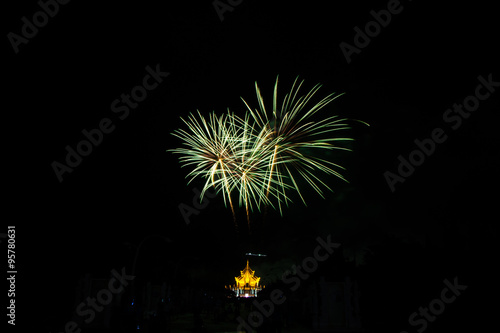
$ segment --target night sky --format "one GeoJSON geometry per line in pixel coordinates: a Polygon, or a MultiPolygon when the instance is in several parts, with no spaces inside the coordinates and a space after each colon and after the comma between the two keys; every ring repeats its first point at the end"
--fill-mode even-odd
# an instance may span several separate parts
{"type": "Polygon", "coordinates": [[[462,327],[480,332],[493,325],[498,311],[497,266],[498,216],[497,211],[498,147],[496,115],[499,111],[498,16],[492,2],[435,4],[429,1],[402,1],[388,24],[373,34],[368,43],[346,58],[339,44],[355,46],[356,26],[363,31],[375,13],[394,5],[394,1],[306,2],[244,0],[220,17],[211,1],[85,3],[77,0],[59,6],[59,10],[34,36],[14,47],[8,33],[22,34],[23,16],[31,20],[41,6],[35,1],[24,1],[3,11],[5,83],[4,112],[4,177],[7,181],[4,226],[16,225],[17,291],[16,330],[25,327],[44,332],[62,332],[76,304],[75,293],[79,279],[87,274],[107,280],[112,269],[131,268],[137,248],[146,237],[136,264],[139,281],[159,281],[176,267],[185,284],[204,279],[208,289],[229,284],[246,263],[245,252],[266,253],[266,258],[250,258],[252,268],[272,285],[278,275],[312,254],[317,238],[330,236],[342,246],[335,263],[345,261],[334,273],[323,267],[316,274],[333,275],[351,272],[361,285],[363,325],[368,332],[417,332],[408,323],[408,316],[440,295],[444,278],[469,286],[425,331],[450,332],[462,327]],[[231,110],[242,115],[245,107],[239,96],[256,105],[254,82],[258,83],[269,104],[277,75],[283,92],[290,87],[296,77],[304,79],[304,91],[322,83],[319,96],[346,92],[324,111],[370,123],[370,127],[355,123],[350,131],[352,152],[337,152],[331,157],[346,167],[347,183],[332,177],[323,178],[335,190],[322,197],[305,187],[306,207],[297,196],[281,216],[274,210],[251,214],[253,229],[249,236],[243,207],[237,211],[238,230],[220,195],[187,221],[178,209],[181,204],[193,206],[194,189],[204,186],[200,180],[187,185],[188,168],[181,168],[177,156],[166,151],[182,145],[171,133],[184,125],[180,118],[198,110],[203,114],[231,110]],[[397,175],[400,155],[406,160],[417,147],[415,140],[428,140],[438,127],[446,138],[404,181],[395,183],[393,192],[384,176],[387,171],[397,175]],[[59,179],[52,166],[55,161],[64,164],[68,145],[74,150],[86,132],[100,127],[103,119],[111,129],[82,161],[59,179]],[[142,83],[148,68],[165,73],[145,99],[127,111],[114,112],[113,102],[142,83]],[[479,89],[485,98],[468,118],[446,118],[447,110],[476,94],[481,77],[494,83],[479,89]]]}

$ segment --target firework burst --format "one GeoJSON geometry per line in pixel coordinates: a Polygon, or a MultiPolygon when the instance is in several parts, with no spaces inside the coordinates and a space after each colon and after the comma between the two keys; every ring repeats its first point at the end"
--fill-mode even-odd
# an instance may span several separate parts
{"type": "Polygon", "coordinates": [[[325,97],[315,104],[311,105],[310,101],[321,86],[317,85],[304,95],[299,96],[300,89],[304,81],[298,82],[298,77],[294,82],[290,91],[283,99],[281,103],[278,99],[278,78],[274,86],[272,109],[266,109],[265,103],[257,83],[255,83],[256,92],[259,109],[252,109],[246,101],[242,99],[255,122],[261,128],[265,128],[269,133],[267,144],[274,149],[265,157],[269,166],[266,176],[267,182],[267,196],[271,187],[272,181],[276,179],[276,184],[281,188],[274,193],[281,195],[278,199],[279,209],[282,214],[282,202],[286,203],[290,201],[286,193],[285,179],[289,180],[293,189],[297,191],[304,204],[306,203],[297,183],[297,176],[302,177],[317,193],[323,197],[321,186],[331,190],[314,172],[320,171],[347,181],[338,170],[345,170],[342,166],[327,160],[321,159],[305,152],[307,150],[313,151],[324,150],[351,150],[341,144],[354,139],[343,137],[338,137],[334,135],[338,131],[350,129],[347,123],[348,118],[341,118],[335,115],[318,120],[313,119],[316,113],[344,94],[333,93],[325,97]]]}
{"type": "Polygon", "coordinates": [[[202,178],[206,180],[200,199],[208,188],[212,187],[223,195],[225,204],[230,206],[235,220],[235,211],[231,193],[238,192],[238,206],[245,206],[248,223],[250,211],[269,206],[276,208],[282,213],[283,204],[287,205],[291,200],[288,195],[288,191],[296,191],[305,205],[305,200],[298,184],[298,179],[302,178],[323,198],[323,188],[331,190],[315,173],[320,172],[346,180],[339,171],[345,169],[336,163],[315,156],[315,152],[334,150],[351,150],[341,144],[354,139],[336,136],[337,132],[349,129],[346,118],[341,118],[335,115],[318,118],[317,113],[343,94],[332,93],[313,105],[311,101],[321,86],[317,85],[304,95],[298,95],[303,82],[295,80],[290,90],[280,102],[278,98],[278,78],[273,91],[272,107],[267,109],[257,83],[255,85],[258,107],[254,109],[242,98],[248,111],[242,119],[230,111],[218,117],[212,112],[206,120],[198,110],[197,115],[190,114],[187,120],[182,119],[189,130],[178,129],[172,134],[184,141],[184,147],[168,150],[181,155],[180,160],[183,167],[191,167],[188,184],[195,178],[202,178]]]}
{"type": "Polygon", "coordinates": [[[233,172],[235,157],[239,155],[238,132],[240,127],[236,123],[238,118],[229,112],[218,117],[212,112],[209,116],[208,120],[198,111],[198,117],[191,114],[187,120],[181,119],[187,126],[189,131],[179,129],[172,134],[184,141],[185,148],[177,148],[170,151],[183,155],[179,158],[183,167],[195,166],[194,168],[188,175],[189,179],[188,184],[196,178],[200,177],[206,179],[205,185],[201,193],[200,198],[202,201],[205,191],[212,186],[218,191],[222,191],[225,202],[228,201],[234,216],[234,208],[230,194],[234,181],[229,179],[233,172]]]}

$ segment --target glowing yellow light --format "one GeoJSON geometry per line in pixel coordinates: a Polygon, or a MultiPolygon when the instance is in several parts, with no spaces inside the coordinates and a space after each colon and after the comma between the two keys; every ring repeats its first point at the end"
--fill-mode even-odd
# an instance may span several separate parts
{"type": "Polygon", "coordinates": [[[240,271],[240,276],[235,277],[236,284],[232,286],[226,288],[231,290],[235,292],[237,297],[256,297],[258,292],[262,290],[263,286],[260,286],[260,277],[255,276],[255,272],[249,266],[249,262],[247,259],[247,264],[244,270],[240,271]]]}

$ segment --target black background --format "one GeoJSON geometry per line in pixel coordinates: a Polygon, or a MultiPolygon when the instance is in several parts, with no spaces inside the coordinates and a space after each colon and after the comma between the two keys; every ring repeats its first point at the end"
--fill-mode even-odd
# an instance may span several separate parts
{"type": "MultiPolygon", "coordinates": [[[[385,9],[387,1],[305,2],[245,0],[220,20],[210,1],[71,2],[61,6],[58,14],[15,54],[6,36],[3,45],[5,74],[4,94],[4,177],[7,183],[4,224],[16,225],[18,270],[17,323],[44,332],[61,330],[74,308],[76,283],[84,273],[107,278],[112,268],[130,267],[136,246],[149,234],[170,238],[171,243],[157,241],[146,247],[140,261],[143,273],[183,257],[202,258],[204,269],[219,271],[223,286],[244,263],[243,254],[249,250],[267,252],[271,261],[289,257],[297,261],[311,254],[314,238],[331,234],[346,250],[372,253],[359,268],[366,330],[399,332],[408,328],[408,316],[440,295],[443,279],[454,279],[469,286],[435,323],[430,323],[427,332],[450,332],[460,327],[481,331],[493,324],[498,308],[496,243],[498,236],[497,194],[498,148],[496,116],[499,110],[498,90],[454,131],[442,119],[444,111],[474,92],[479,74],[499,82],[498,59],[498,20],[494,3],[476,1],[471,3],[416,1],[402,1],[403,10],[348,64],[338,45],[342,42],[353,43],[355,25],[361,28],[372,19],[369,11],[385,9]],[[194,112],[244,111],[240,96],[254,103],[254,81],[258,81],[265,97],[269,98],[278,73],[285,90],[298,75],[309,88],[321,82],[321,93],[347,92],[335,102],[334,111],[345,117],[365,120],[371,127],[355,126],[352,131],[354,153],[340,154],[350,185],[331,178],[335,192],[326,194],[325,201],[310,191],[307,207],[298,201],[281,217],[272,211],[254,240],[235,233],[230,210],[217,197],[186,225],[178,207],[182,202],[191,205],[194,188],[202,183],[186,184],[187,169],[181,169],[176,156],[165,151],[181,145],[170,133],[183,125],[179,117],[194,112]],[[383,176],[385,171],[397,172],[399,154],[407,157],[415,147],[414,140],[428,138],[435,127],[443,127],[449,138],[392,193],[383,176]],[[64,162],[66,144],[74,147],[83,138],[81,130],[95,128],[102,118],[110,118],[116,127],[60,184],[51,166],[52,161],[64,162]],[[156,67],[171,74],[122,122],[110,111],[111,102],[143,81],[146,66],[156,67]]],[[[24,1],[3,10],[4,34],[20,33],[23,15],[29,18],[40,8],[36,1],[24,1]]],[[[242,211],[238,217],[245,223],[242,211]]]]}

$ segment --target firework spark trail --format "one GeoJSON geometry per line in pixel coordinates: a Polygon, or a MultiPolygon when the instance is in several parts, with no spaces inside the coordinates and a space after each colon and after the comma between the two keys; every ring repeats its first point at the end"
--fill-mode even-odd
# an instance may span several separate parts
{"type": "Polygon", "coordinates": [[[230,170],[225,163],[227,159],[230,166],[230,160],[234,154],[234,141],[236,137],[237,128],[233,116],[229,113],[218,118],[214,113],[210,113],[208,123],[198,110],[199,121],[194,115],[189,115],[188,120],[180,119],[190,128],[190,133],[182,129],[174,132],[173,135],[181,139],[188,148],[178,148],[170,151],[183,155],[180,158],[182,166],[186,166],[195,165],[195,168],[187,175],[191,177],[188,184],[198,177],[207,178],[205,185],[202,190],[199,200],[203,200],[204,193],[209,187],[213,186],[217,191],[223,191],[224,201],[228,200],[235,220],[235,214],[234,207],[231,199],[229,183],[226,173],[230,170]]]}
{"type": "Polygon", "coordinates": [[[261,157],[267,156],[268,145],[266,145],[267,137],[269,137],[269,131],[265,129],[258,131],[253,127],[256,125],[250,125],[249,117],[247,114],[243,123],[241,154],[237,159],[238,163],[235,169],[237,176],[235,179],[238,184],[239,202],[240,206],[244,205],[247,217],[247,222],[250,223],[250,210],[253,211],[254,205],[260,210],[261,205],[269,205],[273,206],[271,201],[269,201],[267,196],[264,196],[263,191],[265,184],[265,174],[267,170],[266,160],[261,157]]]}
{"type": "Polygon", "coordinates": [[[347,123],[348,119],[334,115],[315,121],[313,116],[343,94],[331,93],[312,106],[308,106],[322,85],[316,85],[304,95],[299,96],[299,91],[304,81],[298,82],[298,78],[294,81],[290,90],[279,104],[278,95],[278,77],[273,92],[272,111],[267,110],[259,86],[255,83],[258,108],[253,110],[245,100],[241,98],[247,109],[243,119],[228,111],[218,118],[212,111],[207,121],[198,110],[198,118],[191,114],[187,120],[182,119],[189,131],[180,129],[171,134],[184,141],[185,148],[179,148],[168,150],[183,155],[179,158],[182,166],[194,166],[193,170],[186,176],[190,178],[188,184],[194,179],[200,177],[206,179],[200,198],[202,201],[204,192],[211,187],[222,193],[225,205],[229,204],[236,223],[236,217],[231,194],[234,190],[239,194],[238,205],[245,208],[248,223],[250,224],[250,211],[270,206],[276,209],[271,199],[275,199],[281,215],[283,204],[288,205],[291,200],[287,194],[287,190],[296,190],[304,205],[306,203],[298,184],[298,177],[303,179],[324,199],[322,188],[332,189],[313,172],[318,170],[348,182],[337,169],[345,170],[341,165],[312,155],[303,150],[320,151],[342,150],[352,151],[340,143],[354,140],[346,137],[335,137],[336,132],[350,129],[347,123]]]}
{"type": "MultiPolygon", "coordinates": [[[[292,170],[286,165],[290,164],[294,165],[294,170],[313,187],[315,191],[323,197],[321,189],[318,183],[332,190],[311,171],[315,168],[346,181],[344,177],[338,172],[326,165],[343,169],[341,166],[298,152],[299,148],[351,150],[350,149],[332,144],[333,141],[350,141],[350,138],[328,137],[322,139],[322,136],[328,135],[335,131],[349,129],[346,123],[347,119],[334,116],[315,122],[310,119],[315,114],[337,98],[343,95],[333,93],[325,97],[319,102],[307,109],[308,104],[321,86],[316,84],[306,95],[298,97],[300,89],[304,81],[298,82],[298,77],[294,82],[290,91],[284,98],[279,109],[278,94],[278,77],[274,86],[273,97],[273,110],[269,113],[266,109],[263,97],[256,82],[255,87],[259,109],[253,110],[244,99],[242,99],[255,122],[262,127],[272,128],[272,140],[274,144],[274,151],[269,157],[268,189],[270,189],[272,180],[276,177],[279,184],[283,184],[282,180],[285,175],[292,183],[305,205],[305,200],[294,177],[292,170]]],[[[285,193],[285,187],[277,193],[283,193],[283,200],[278,200],[280,213],[282,212],[281,201],[286,203],[290,201],[285,193]]]]}

